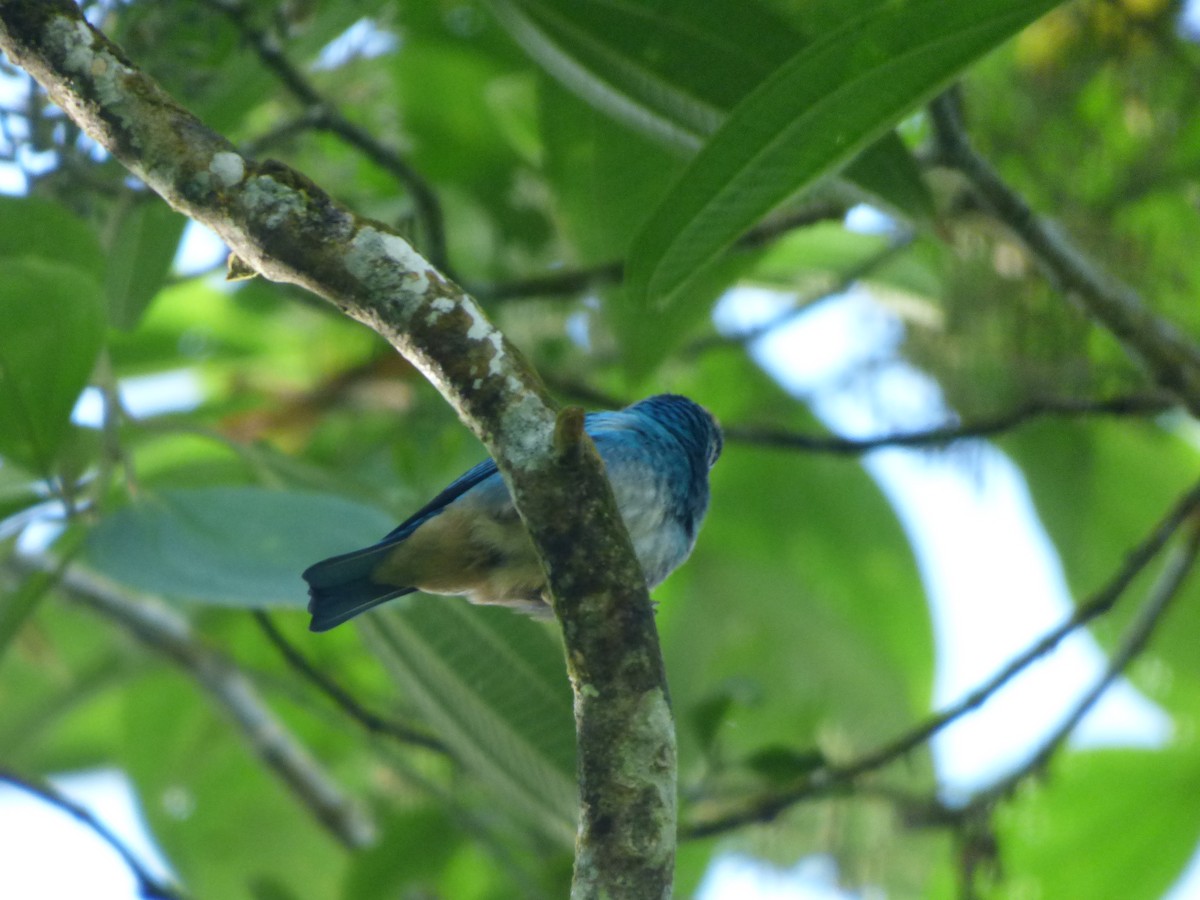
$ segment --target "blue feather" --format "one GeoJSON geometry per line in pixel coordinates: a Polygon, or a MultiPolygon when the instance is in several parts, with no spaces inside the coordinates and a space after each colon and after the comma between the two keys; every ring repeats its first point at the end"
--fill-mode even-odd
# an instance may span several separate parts
{"type": "MultiPolygon", "coordinates": [[[[316,563],[302,574],[310,588],[311,630],[325,631],[381,603],[416,590],[463,595],[478,603],[497,603],[536,614],[549,615],[544,577],[531,544],[493,460],[488,459],[468,471],[374,545],[316,563]]],[[[657,395],[617,412],[590,413],[584,425],[600,453],[649,587],[654,587],[689,556],[708,505],[708,472],[723,450],[720,428],[707,410],[679,395],[657,395]]]]}

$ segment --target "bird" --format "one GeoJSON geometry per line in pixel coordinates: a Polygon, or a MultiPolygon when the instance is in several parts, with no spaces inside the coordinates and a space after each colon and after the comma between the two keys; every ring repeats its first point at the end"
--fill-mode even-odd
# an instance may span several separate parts
{"type": "MultiPolygon", "coordinates": [[[[541,619],[552,617],[546,581],[531,541],[493,459],[488,459],[470,469],[376,544],[315,563],[301,574],[309,587],[310,631],[322,633],[388,600],[415,592],[463,596],[473,603],[505,606],[541,619]]],[[[649,590],[659,584],[690,555],[709,505],[709,472],[723,450],[723,434],[715,418],[700,404],[677,394],[657,394],[620,410],[588,413],[583,424],[601,457],[649,590]]]]}

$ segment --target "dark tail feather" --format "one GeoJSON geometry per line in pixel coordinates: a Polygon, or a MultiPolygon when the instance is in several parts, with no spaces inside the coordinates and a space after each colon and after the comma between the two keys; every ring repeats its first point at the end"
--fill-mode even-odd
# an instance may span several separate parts
{"type": "Polygon", "coordinates": [[[394,549],[395,544],[391,543],[330,558],[315,564],[303,572],[302,576],[308,584],[310,597],[308,610],[312,617],[309,629],[314,632],[326,631],[386,601],[416,591],[414,587],[396,587],[372,581],[371,574],[380,563],[382,556],[394,549]]]}

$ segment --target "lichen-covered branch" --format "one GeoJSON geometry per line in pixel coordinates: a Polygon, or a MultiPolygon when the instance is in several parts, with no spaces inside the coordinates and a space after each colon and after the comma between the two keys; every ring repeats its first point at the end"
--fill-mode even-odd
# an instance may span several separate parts
{"type": "Polygon", "coordinates": [[[582,801],[576,874],[577,896],[663,897],[671,890],[674,838],[674,743],[662,661],[644,581],[598,457],[592,452],[560,453],[553,448],[556,414],[537,376],[473,300],[382,224],[354,215],[301,174],[279,163],[248,159],[184,109],[85,20],[70,0],[0,0],[0,45],[11,61],[28,71],[75,122],[177,210],[215,230],[244,265],[270,279],[305,287],[378,332],[425,374],[484,443],[500,468],[546,569],[566,645],[568,669],[576,696],[582,801]]]}

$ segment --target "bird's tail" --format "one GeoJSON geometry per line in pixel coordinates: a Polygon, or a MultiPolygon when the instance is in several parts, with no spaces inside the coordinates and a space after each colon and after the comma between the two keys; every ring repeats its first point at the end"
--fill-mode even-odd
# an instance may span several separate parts
{"type": "Polygon", "coordinates": [[[329,558],[313,565],[303,572],[302,576],[308,584],[310,597],[308,610],[312,617],[309,629],[314,632],[326,631],[386,601],[416,591],[415,587],[398,587],[373,581],[372,575],[385,556],[395,548],[394,542],[329,558]]]}

